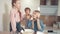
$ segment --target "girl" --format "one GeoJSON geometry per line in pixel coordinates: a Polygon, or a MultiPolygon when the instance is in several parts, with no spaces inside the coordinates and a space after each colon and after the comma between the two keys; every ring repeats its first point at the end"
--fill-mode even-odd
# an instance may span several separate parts
{"type": "Polygon", "coordinates": [[[11,21],[10,26],[10,32],[14,32],[11,34],[15,34],[16,32],[16,31],[20,34],[20,32],[22,28],[20,25],[21,17],[20,6],[20,0],[12,0],[12,10],[10,12],[10,17],[11,21]]]}

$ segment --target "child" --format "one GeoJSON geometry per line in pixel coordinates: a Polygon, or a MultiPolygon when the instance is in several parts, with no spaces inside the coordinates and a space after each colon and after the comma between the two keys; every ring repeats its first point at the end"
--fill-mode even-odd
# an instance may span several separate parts
{"type": "Polygon", "coordinates": [[[11,20],[10,27],[10,32],[14,32],[11,34],[16,34],[16,31],[20,34],[21,29],[24,29],[21,27],[20,20],[21,22],[21,17],[20,6],[20,0],[12,0],[12,10],[10,12],[10,22],[11,20]]]}
{"type": "Polygon", "coordinates": [[[38,31],[39,31],[43,32],[44,28],[44,26],[43,22],[40,18],[40,11],[36,10],[33,12],[33,16],[32,27],[34,29],[35,33],[38,31]]]}
{"type": "Polygon", "coordinates": [[[33,22],[29,19],[31,19],[31,14],[30,13],[31,9],[28,7],[26,7],[25,10],[24,18],[23,19],[25,22],[25,28],[29,28],[30,30],[32,23],[30,22],[33,22]]]}

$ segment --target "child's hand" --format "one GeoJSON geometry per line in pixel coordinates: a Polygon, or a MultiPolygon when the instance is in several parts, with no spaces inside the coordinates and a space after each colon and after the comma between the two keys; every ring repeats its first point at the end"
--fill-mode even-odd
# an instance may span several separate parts
{"type": "Polygon", "coordinates": [[[32,16],[30,20],[33,20],[33,18],[32,16]]]}
{"type": "Polygon", "coordinates": [[[37,24],[39,31],[41,28],[40,23],[40,19],[37,19],[37,24]]]}
{"type": "Polygon", "coordinates": [[[30,19],[31,16],[29,15],[28,14],[27,19],[30,19]]]}
{"type": "Polygon", "coordinates": [[[37,18],[40,18],[40,13],[37,13],[37,18]]]}

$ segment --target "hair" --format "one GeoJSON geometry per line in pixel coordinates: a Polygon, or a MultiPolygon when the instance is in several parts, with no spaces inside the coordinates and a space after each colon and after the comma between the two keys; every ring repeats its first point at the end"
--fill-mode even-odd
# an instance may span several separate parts
{"type": "Polygon", "coordinates": [[[33,11],[39,13],[41,12],[38,10],[33,11]]]}
{"type": "Polygon", "coordinates": [[[18,10],[20,18],[21,20],[21,12],[18,10]]]}
{"type": "Polygon", "coordinates": [[[31,10],[29,7],[26,7],[25,10],[26,13],[26,10],[32,11],[31,10]]]}
{"type": "MultiPolygon", "coordinates": [[[[40,14],[40,11],[38,10],[33,11],[37,13],[40,14]]],[[[37,18],[38,18],[38,17],[37,16],[37,18]]],[[[39,17],[39,19],[40,19],[40,18],[39,17]]]]}
{"type": "Polygon", "coordinates": [[[15,4],[17,0],[12,0],[12,7],[14,6],[14,2],[15,4]]]}

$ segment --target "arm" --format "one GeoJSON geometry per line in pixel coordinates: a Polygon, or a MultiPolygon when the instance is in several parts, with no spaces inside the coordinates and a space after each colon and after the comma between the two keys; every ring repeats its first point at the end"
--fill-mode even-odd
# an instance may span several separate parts
{"type": "Polygon", "coordinates": [[[34,29],[34,21],[32,19],[32,29],[34,29]]]}
{"type": "Polygon", "coordinates": [[[16,31],[16,24],[15,20],[14,15],[15,14],[13,10],[10,12],[10,14],[11,24],[13,32],[14,31],[16,31]]]}
{"type": "Polygon", "coordinates": [[[40,20],[41,30],[39,31],[43,31],[44,29],[44,24],[43,20],[40,20]]]}
{"type": "Polygon", "coordinates": [[[40,20],[38,18],[37,21],[37,26],[39,31],[41,28],[40,24],[40,20]]]}

